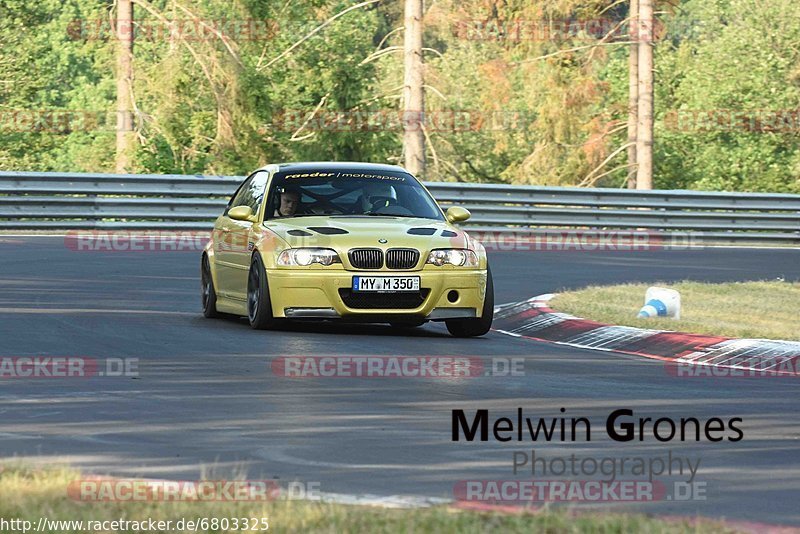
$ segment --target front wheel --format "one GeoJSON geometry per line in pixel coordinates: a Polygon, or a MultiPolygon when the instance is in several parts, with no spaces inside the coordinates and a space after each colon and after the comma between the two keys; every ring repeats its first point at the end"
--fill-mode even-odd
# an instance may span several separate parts
{"type": "Polygon", "coordinates": [[[201,261],[201,278],[202,300],[203,313],[206,318],[216,318],[221,315],[217,310],[216,305],[217,299],[210,267],[208,256],[204,254],[201,261]]]}
{"type": "Polygon", "coordinates": [[[274,326],[276,321],[273,316],[267,277],[263,263],[259,254],[257,252],[252,260],[248,278],[247,297],[248,319],[252,328],[259,330],[269,329],[274,326]]]}
{"type": "Polygon", "coordinates": [[[472,337],[481,336],[487,333],[491,328],[493,318],[494,298],[492,274],[490,269],[487,265],[487,274],[486,291],[482,311],[482,316],[479,318],[455,319],[445,320],[446,326],[451,335],[458,337],[472,337]]]}

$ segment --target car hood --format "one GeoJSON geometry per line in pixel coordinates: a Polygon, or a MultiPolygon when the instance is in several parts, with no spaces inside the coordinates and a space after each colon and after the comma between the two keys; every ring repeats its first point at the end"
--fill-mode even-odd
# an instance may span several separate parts
{"type": "Polygon", "coordinates": [[[365,247],[386,249],[391,248],[414,248],[424,252],[437,248],[472,248],[473,244],[465,232],[443,221],[421,218],[354,216],[319,216],[290,218],[265,222],[264,227],[277,235],[293,248],[304,247],[327,247],[342,252],[358,247],[365,247]]]}

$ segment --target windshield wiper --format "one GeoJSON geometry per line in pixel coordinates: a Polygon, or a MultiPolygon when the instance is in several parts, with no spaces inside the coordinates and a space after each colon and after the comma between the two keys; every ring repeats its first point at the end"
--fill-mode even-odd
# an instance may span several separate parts
{"type": "Polygon", "coordinates": [[[372,216],[375,217],[400,217],[400,215],[395,215],[383,214],[371,212],[364,212],[366,213],[354,214],[348,214],[336,215],[330,216],[336,218],[355,218],[372,216]]]}
{"type": "Polygon", "coordinates": [[[407,218],[428,218],[426,217],[422,217],[417,215],[393,214],[387,214],[371,212],[367,212],[363,215],[374,216],[390,217],[407,218]]]}
{"type": "Polygon", "coordinates": [[[335,215],[331,216],[333,218],[350,218],[373,217],[384,217],[407,218],[416,218],[434,220],[441,220],[434,217],[428,217],[416,215],[397,215],[383,214],[371,212],[359,214],[335,215]]]}
{"type": "Polygon", "coordinates": [[[286,216],[279,217],[275,217],[265,220],[268,221],[275,221],[292,219],[306,217],[314,217],[321,216],[318,214],[302,214],[298,215],[286,216]]]}

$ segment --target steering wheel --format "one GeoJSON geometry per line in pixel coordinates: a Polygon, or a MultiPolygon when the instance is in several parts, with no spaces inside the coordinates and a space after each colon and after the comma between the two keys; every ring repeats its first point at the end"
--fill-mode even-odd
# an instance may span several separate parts
{"type": "Polygon", "coordinates": [[[396,198],[385,196],[374,196],[370,198],[371,205],[372,203],[371,211],[376,211],[388,207],[393,206],[397,206],[398,202],[396,198]]]}

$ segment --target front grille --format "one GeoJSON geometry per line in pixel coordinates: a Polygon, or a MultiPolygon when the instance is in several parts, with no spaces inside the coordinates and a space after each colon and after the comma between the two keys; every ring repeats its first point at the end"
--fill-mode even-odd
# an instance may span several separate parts
{"type": "Polygon", "coordinates": [[[357,269],[365,269],[374,270],[381,269],[383,265],[383,251],[380,249],[351,249],[348,254],[349,259],[352,266],[357,269]]]}
{"type": "Polygon", "coordinates": [[[342,300],[348,308],[357,309],[415,309],[422,305],[431,290],[428,288],[422,288],[419,292],[387,293],[374,293],[354,292],[348,288],[340,288],[339,293],[342,300]]]}
{"type": "Polygon", "coordinates": [[[412,249],[389,249],[386,254],[386,266],[390,269],[413,269],[418,263],[420,254],[418,250],[412,249]]]}

